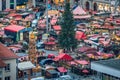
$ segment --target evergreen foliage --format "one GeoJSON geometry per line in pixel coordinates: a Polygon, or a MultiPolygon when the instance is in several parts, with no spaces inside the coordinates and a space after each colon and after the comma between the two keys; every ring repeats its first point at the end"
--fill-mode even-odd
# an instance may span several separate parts
{"type": "Polygon", "coordinates": [[[65,4],[64,12],[62,16],[62,18],[60,24],[62,29],[58,38],[58,42],[61,48],[68,50],[68,51],[72,49],[76,48],[77,44],[77,40],[75,38],[75,29],[74,31],[75,27],[74,22],[73,15],[70,9],[70,4],[71,3],[67,2],[65,4]]]}

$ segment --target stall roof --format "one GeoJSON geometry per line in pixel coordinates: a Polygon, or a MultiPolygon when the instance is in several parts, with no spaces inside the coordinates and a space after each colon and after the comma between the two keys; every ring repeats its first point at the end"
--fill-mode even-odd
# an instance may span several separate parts
{"type": "Polygon", "coordinates": [[[86,37],[87,36],[83,33],[85,32],[80,31],[76,31],[75,39],[76,38],[78,40],[85,39],[86,37]]]}
{"type": "Polygon", "coordinates": [[[28,61],[24,62],[18,63],[18,69],[23,70],[25,70],[35,68],[35,67],[32,63],[31,61],[28,61]]]}
{"type": "Polygon", "coordinates": [[[3,29],[15,32],[17,32],[24,29],[25,27],[17,25],[11,25],[7,26],[3,29]]]}
{"type": "Polygon", "coordinates": [[[84,19],[92,17],[91,16],[85,12],[83,8],[79,6],[77,7],[73,10],[74,18],[77,19],[84,19]]]}
{"type": "Polygon", "coordinates": [[[55,70],[47,70],[50,74],[54,74],[59,73],[55,70]]]}
{"type": "Polygon", "coordinates": [[[73,59],[71,56],[66,53],[60,53],[56,58],[55,56],[54,61],[65,60],[69,61],[73,59]]]}
{"type": "Polygon", "coordinates": [[[68,72],[66,71],[68,70],[63,67],[58,67],[57,70],[58,68],[59,72],[63,72],[61,73],[68,72]]]}
{"type": "Polygon", "coordinates": [[[5,67],[6,65],[0,58],[0,67],[5,67]]]}
{"type": "Polygon", "coordinates": [[[57,25],[56,25],[52,27],[54,28],[53,29],[57,31],[61,30],[61,26],[57,25]]]}
{"type": "Polygon", "coordinates": [[[79,14],[86,14],[86,13],[83,9],[83,8],[79,6],[77,7],[73,10],[73,14],[76,14],[74,15],[79,14]]]}

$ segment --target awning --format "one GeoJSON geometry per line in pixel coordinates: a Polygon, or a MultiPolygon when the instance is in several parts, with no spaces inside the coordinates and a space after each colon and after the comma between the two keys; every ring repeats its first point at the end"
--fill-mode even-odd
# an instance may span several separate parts
{"type": "Polygon", "coordinates": [[[31,69],[36,67],[33,65],[31,61],[27,61],[25,62],[18,63],[18,69],[22,70],[26,70],[31,69]]]}

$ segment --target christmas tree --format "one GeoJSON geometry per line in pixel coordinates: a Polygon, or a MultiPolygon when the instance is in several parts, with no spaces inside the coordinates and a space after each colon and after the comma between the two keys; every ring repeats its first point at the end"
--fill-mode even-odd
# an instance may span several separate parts
{"type": "Polygon", "coordinates": [[[62,27],[60,34],[59,35],[58,42],[60,47],[68,51],[73,50],[77,45],[77,40],[75,38],[75,29],[74,31],[75,27],[74,22],[73,15],[70,8],[70,4],[67,0],[65,4],[64,12],[60,21],[61,29],[62,27]]]}

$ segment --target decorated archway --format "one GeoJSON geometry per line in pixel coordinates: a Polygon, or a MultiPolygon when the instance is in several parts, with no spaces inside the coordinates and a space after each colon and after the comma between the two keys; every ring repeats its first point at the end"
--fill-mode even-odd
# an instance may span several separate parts
{"type": "Polygon", "coordinates": [[[90,4],[87,0],[86,5],[86,10],[89,10],[90,8],[90,4]]]}
{"type": "Polygon", "coordinates": [[[94,3],[94,5],[93,10],[96,11],[97,11],[97,3],[94,3]]]}

